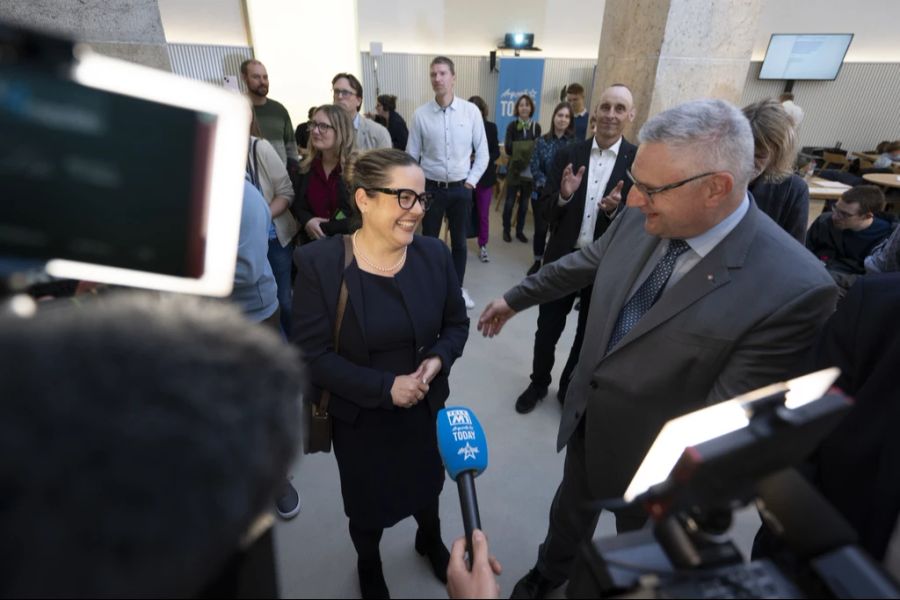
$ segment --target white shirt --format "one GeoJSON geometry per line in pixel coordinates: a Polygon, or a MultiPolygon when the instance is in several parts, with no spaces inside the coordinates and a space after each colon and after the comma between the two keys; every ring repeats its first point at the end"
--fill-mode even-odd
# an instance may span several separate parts
{"type": "MultiPolygon", "coordinates": [[[[594,242],[594,232],[599,213],[599,203],[607,186],[620,149],[622,137],[607,149],[600,149],[595,137],[592,144],[588,167],[584,176],[588,178],[581,229],[576,244],[576,248],[581,248],[594,242]]],[[[560,195],[559,202],[560,207],[566,205],[571,199],[565,200],[560,195]]]]}
{"type": "MultiPolygon", "coordinates": [[[[706,256],[735,228],[748,212],[750,205],[749,197],[745,194],[744,199],[734,211],[719,223],[700,235],[684,240],[691,249],[681,254],[677,259],[671,275],[666,284],[663,293],[671,288],[706,256]]],[[[651,254],[628,294],[629,300],[647,278],[668,249],[669,239],[661,239],[653,253],[651,254]]]]}
{"type": "Polygon", "coordinates": [[[412,157],[419,161],[427,179],[440,182],[452,182],[464,180],[474,187],[486,169],[488,162],[488,149],[481,112],[475,105],[455,96],[446,110],[433,100],[421,106],[415,111],[406,150],[412,157]],[[474,150],[474,161],[470,160],[474,150]]]}

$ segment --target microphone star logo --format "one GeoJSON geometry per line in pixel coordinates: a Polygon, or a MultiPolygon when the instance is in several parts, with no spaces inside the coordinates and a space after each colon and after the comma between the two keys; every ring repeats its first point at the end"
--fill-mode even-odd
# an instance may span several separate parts
{"type": "Polygon", "coordinates": [[[476,455],[479,451],[478,447],[473,447],[467,442],[465,447],[459,449],[458,454],[463,456],[464,461],[469,459],[476,460],[476,455]]]}

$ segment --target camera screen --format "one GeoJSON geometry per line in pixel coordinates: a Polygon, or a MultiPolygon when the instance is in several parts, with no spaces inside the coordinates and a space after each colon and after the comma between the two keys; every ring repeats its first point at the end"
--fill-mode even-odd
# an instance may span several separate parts
{"type": "Polygon", "coordinates": [[[214,115],[90,88],[71,81],[19,67],[0,67],[0,257],[45,260],[57,258],[181,277],[201,277],[204,268],[206,176],[216,119],[214,115]]]}

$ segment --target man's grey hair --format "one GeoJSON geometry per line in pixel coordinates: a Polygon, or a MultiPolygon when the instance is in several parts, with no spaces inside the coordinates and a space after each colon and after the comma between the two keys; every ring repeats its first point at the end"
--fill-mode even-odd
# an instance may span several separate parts
{"type": "Polygon", "coordinates": [[[682,104],[662,112],[649,119],[640,130],[639,139],[641,143],[661,143],[681,153],[686,153],[698,163],[698,172],[710,170],[728,171],[734,176],[736,189],[746,188],[754,173],[754,140],[749,121],[738,108],[723,100],[711,99],[700,99],[682,104]]]}

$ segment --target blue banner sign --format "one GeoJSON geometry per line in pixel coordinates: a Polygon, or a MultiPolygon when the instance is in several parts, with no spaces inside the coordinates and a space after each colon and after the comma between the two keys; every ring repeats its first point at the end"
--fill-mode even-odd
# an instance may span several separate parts
{"type": "Polygon", "coordinates": [[[524,94],[530,95],[535,104],[535,112],[531,119],[538,121],[540,117],[542,82],[543,84],[544,59],[502,58],[498,61],[500,74],[496,104],[494,114],[501,145],[509,122],[517,118],[515,107],[516,100],[524,94]]]}

